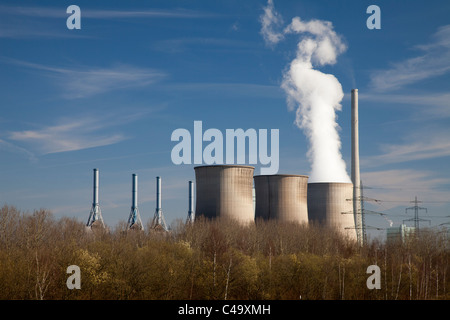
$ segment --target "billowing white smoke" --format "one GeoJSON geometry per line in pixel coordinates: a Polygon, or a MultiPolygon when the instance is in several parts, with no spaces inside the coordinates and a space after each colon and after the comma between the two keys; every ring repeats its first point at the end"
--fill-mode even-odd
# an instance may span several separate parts
{"type": "Polygon", "coordinates": [[[277,32],[273,29],[280,24],[281,18],[279,14],[275,12],[272,0],[268,0],[268,3],[261,18],[261,32],[267,44],[273,45],[280,41],[288,34],[300,34],[301,38],[298,44],[296,57],[290,64],[283,74],[283,81],[281,86],[287,94],[288,105],[290,110],[296,110],[296,125],[303,130],[309,140],[310,145],[307,155],[311,165],[309,182],[351,182],[349,177],[340,151],[341,147],[336,112],[341,110],[341,101],[344,95],[341,85],[335,76],[321,72],[313,67],[335,64],[338,55],[346,50],[346,46],[334,31],[331,22],[318,20],[313,20],[305,22],[298,17],[293,18],[291,23],[281,32],[277,32]]]}

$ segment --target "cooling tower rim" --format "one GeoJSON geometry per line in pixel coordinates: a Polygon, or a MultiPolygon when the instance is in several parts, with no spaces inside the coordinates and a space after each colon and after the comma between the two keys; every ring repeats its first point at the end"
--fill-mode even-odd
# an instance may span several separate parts
{"type": "Polygon", "coordinates": [[[212,167],[221,168],[219,167],[226,168],[243,168],[254,169],[256,168],[252,166],[242,165],[204,165],[202,166],[198,166],[194,167],[194,169],[205,168],[214,168],[212,167]]]}
{"type": "Polygon", "coordinates": [[[275,174],[273,175],[255,175],[254,178],[263,177],[298,177],[309,178],[309,176],[305,175],[286,174],[275,174]]]}
{"type": "Polygon", "coordinates": [[[314,185],[353,185],[353,183],[351,182],[308,182],[308,186],[309,184],[314,185]]]}

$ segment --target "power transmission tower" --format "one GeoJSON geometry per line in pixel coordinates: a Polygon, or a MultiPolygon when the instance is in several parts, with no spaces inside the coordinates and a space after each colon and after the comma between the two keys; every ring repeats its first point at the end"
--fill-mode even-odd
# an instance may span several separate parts
{"type": "Polygon", "coordinates": [[[408,221],[414,221],[414,226],[417,233],[419,230],[419,222],[422,221],[428,221],[431,225],[431,220],[423,219],[419,218],[419,210],[425,210],[426,214],[427,212],[427,208],[419,207],[418,204],[421,203],[422,203],[422,201],[418,201],[416,196],[414,201],[411,201],[411,203],[414,203],[414,206],[405,209],[406,213],[408,213],[408,210],[414,210],[414,217],[409,219],[403,220],[403,222],[408,221]]]}
{"type": "Polygon", "coordinates": [[[354,201],[352,203],[359,202],[358,205],[353,207],[357,208],[356,212],[350,211],[352,212],[343,212],[343,214],[354,214],[355,220],[355,227],[350,229],[356,229],[358,242],[362,245],[365,245],[367,242],[367,234],[366,229],[372,229],[381,230],[381,228],[374,227],[366,225],[365,218],[365,214],[371,214],[384,215],[386,214],[365,209],[364,202],[367,201],[379,202],[379,200],[370,198],[364,196],[364,187],[362,181],[360,181],[360,185],[359,190],[360,188],[359,196],[348,200],[354,201]]]}

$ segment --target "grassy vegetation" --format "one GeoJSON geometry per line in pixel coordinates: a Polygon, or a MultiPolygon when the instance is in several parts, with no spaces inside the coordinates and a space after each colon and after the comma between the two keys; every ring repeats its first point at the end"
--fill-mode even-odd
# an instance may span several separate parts
{"type": "Polygon", "coordinates": [[[441,299],[450,299],[449,259],[450,255],[449,243],[441,233],[421,232],[420,236],[405,244],[388,245],[374,240],[362,249],[337,233],[322,227],[259,221],[253,225],[245,227],[230,221],[209,221],[198,219],[193,225],[175,224],[170,233],[146,231],[125,231],[125,223],[120,223],[110,232],[86,233],[84,224],[69,218],[56,219],[45,209],[26,214],[9,205],[0,209],[0,299],[222,299],[441,299]],[[369,290],[366,285],[368,266],[375,264],[381,268],[381,289],[369,290]],[[81,272],[81,289],[68,290],[66,268],[71,265],[79,265],[81,272]]]}

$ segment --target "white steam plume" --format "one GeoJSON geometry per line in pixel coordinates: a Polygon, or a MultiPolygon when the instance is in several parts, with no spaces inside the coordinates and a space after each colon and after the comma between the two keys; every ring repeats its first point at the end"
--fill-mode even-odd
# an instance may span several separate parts
{"type": "MultiPolygon", "coordinates": [[[[283,81],[281,86],[287,94],[288,105],[290,110],[296,110],[296,117],[295,124],[304,131],[310,143],[307,155],[311,165],[309,182],[351,182],[346,170],[346,166],[340,151],[341,147],[336,112],[341,110],[341,101],[344,95],[341,84],[333,74],[326,74],[314,68],[314,66],[332,65],[336,63],[337,56],[346,50],[346,46],[335,32],[331,22],[318,20],[313,20],[306,22],[302,21],[299,17],[295,17],[290,24],[284,30],[281,36],[272,29],[271,25],[262,25],[261,33],[264,35],[269,32],[272,36],[263,36],[267,44],[275,44],[287,34],[300,34],[301,38],[298,44],[296,57],[290,64],[283,74],[283,81]]],[[[272,21],[271,17],[277,17],[277,22],[281,19],[274,9],[273,2],[269,0],[261,21],[272,21]]]]}
{"type": "Polygon", "coordinates": [[[383,215],[383,216],[385,219],[385,220],[389,222],[389,226],[392,227],[393,225],[393,221],[391,219],[387,218],[383,215]]]}
{"type": "Polygon", "coordinates": [[[282,40],[285,36],[281,33],[273,31],[273,27],[277,27],[282,25],[283,23],[282,17],[274,10],[273,0],[268,0],[267,7],[264,8],[264,14],[260,17],[261,25],[261,33],[265,39],[266,43],[272,45],[277,43],[282,40]]]}

